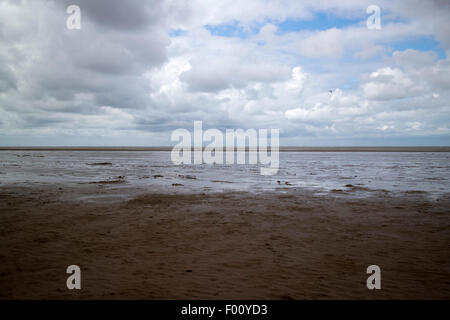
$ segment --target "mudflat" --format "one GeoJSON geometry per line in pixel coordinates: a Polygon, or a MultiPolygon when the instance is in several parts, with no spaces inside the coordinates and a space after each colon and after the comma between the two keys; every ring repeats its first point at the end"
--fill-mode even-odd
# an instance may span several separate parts
{"type": "Polygon", "coordinates": [[[356,199],[331,195],[321,196],[299,189],[258,193],[236,192],[197,193],[190,194],[150,193],[128,189],[128,198],[117,197],[123,190],[90,184],[75,186],[47,185],[3,187],[0,192],[0,299],[33,299],[111,299],[369,299],[450,299],[450,197],[430,199],[419,193],[406,194],[402,197],[381,196],[356,199]],[[75,264],[81,267],[82,290],[66,289],[66,267],[75,264]],[[381,290],[368,290],[366,286],[366,267],[374,264],[381,267],[381,290]],[[98,196],[101,201],[82,201],[80,195],[98,196]]]}

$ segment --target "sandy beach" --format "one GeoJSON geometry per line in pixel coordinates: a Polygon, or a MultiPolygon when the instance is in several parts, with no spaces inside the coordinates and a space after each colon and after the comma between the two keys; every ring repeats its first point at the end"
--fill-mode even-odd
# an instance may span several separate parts
{"type": "Polygon", "coordinates": [[[75,200],[81,195],[114,196],[124,191],[97,183],[76,186],[46,185],[12,186],[0,190],[0,298],[9,299],[236,299],[450,299],[450,200],[449,196],[431,200],[414,191],[401,197],[381,196],[355,199],[338,196],[319,196],[297,188],[263,193],[229,192],[184,194],[152,193],[129,189],[130,199],[95,202],[75,200]],[[66,290],[66,267],[73,264],[80,265],[82,274],[82,290],[66,290]],[[370,291],[366,288],[366,267],[373,264],[379,265],[382,272],[382,289],[370,291]]]}
{"type": "MultiPolygon", "coordinates": [[[[0,0],[0,303],[9,304],[7,300],[84,300],[135,300],[190,300],[174,308],[163,308],[165,318],[209,317],[214,311],[204,306],[189,310],[199,300],[214,300],[216,319],[227,317],[284,319],[276,309],[255,311],[249,305],[228,313],[221,300],[329,300],[450,300],[450,0],[412,1],[285,1],[263,0],[239,1],[42,0],[26,1],[0,0]]],[[[362,305],[363,316],[382,309],[378,302],[362,305]]],[[[297,317],[304,309],[285,302],[297,317]]],[[[77,309],[70,302],[61,315],[77,309]]],[[[398,309],[414,309],[409,301],[398,309]]],[[[335,310],[314,305],[313,310],[335,310]]],[[[428,314],[437,308],[424,306],[428,314]]]]}

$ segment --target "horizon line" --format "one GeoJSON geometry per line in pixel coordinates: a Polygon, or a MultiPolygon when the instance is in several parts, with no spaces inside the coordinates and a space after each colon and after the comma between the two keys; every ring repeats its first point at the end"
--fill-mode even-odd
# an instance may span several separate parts
{"type": "MultiPolygon", "coordinates": [[[[279,146],[279,152],[450,152],[450,146],[279,146]]],[[[172,151],[175,146],[0,146],[0,151],[172,151]]],[[[234,152],[241,151],[249,152],[250,151],[259,151],[254,147],[250,147],[246,146],[245,148],[234,148],[234,152]]],[[[222,147],[222,151],[228,151],[226,147],[222,147]]],[[[192,146],[190,151],[196,151],[192,146]]],[[[266,149],[271,150],[270,145],[266,149]]]]}

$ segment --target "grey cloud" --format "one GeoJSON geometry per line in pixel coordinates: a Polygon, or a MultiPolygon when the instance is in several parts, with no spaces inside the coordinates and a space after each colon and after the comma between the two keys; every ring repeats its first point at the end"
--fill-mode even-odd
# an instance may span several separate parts
{"type": "Polygon", "coordinates": [[[8,66],[0,65],[0,92],[4,91],[8,91],[10,89],[16,89],[17,87],[17,80],[13,73],[8,66]]]}
{"type": "Polygon", "coordinates": [[[91,21],[105,28],[126,31],[134,31],[147,28],[159,24],[164,18],[166,12],[164,12],[165,8],[164,1],[160,0],[145,1],[139,0],[65,0],[56,2],[65,8],[72,4],[77,5],[81,8],[82,14],[91,21]]]}
{"type": "Polygon", "coordinates": [[[34,114],[32,115],[24,115],[22,118],[23,122],[27,129],[32,128],[38,128],[51,125],[59,124],[65,122],[65,120],[61,118],[60,119],[54,118],[49,118],[48,115],[38,115],[34,114]]]}
{"type": "MultiPolygon", "coordinates": [[[[197,73],[193,70],[190,70],[181,74],[179,79],[187,83],[191,91],[212,92],[217,92],[231,87],[232,83],[228,80],[226,76],[220,75],[215,72],[217,71],[212,69],[209,71],[197,73]]],[[[241,86],[236,82],[233,84],[238,87],[241,86]]]]}
{"type": "MultiPolygon", "coordinates": [[[[6,23],[0,25],[0,33],[5,40],[0,45],[0,75],[0,91],[15,89],[4,100],[6,104],[4,108],[21,112],[24,108],[52,112],[94,114],[104,105],[122,109],[158,108],[151,102],[149,83],[143,76],[144,73],[163,64],[167,59],[166,49],[170,42],[168,37],[163,1],[145,2],[145,6],[141,1],[43,1],[30,3],[26,2],[17,3],[11,1],[12,13],[22,23],[12,26],[6,23]],[[78,4],[82,11],[82,26],[80,30],[66,30],[65,20],[68,16],[65,10],[67,4],[78,4]],[[80,100],[80,96],[89,97],[89,99],[80,100]],[[8,65],[15,66],[11,70],[8,65]]],[[[33,125],[41,123],[34,121],[33,125]]]]}
{"type": "Polygon", "coordinates": [[[410,49],[403,51],[397,51],[393,53],[393,58],[396,64],[401,66],[415,68],[429,66],[437,59],[436,53],[432,52],[420,52],[410,49]]]}
{"type": "Polygon", "coordinates": [[[450,15],[450,1],[446,0],[432,0],[428,1],[414,0],[408,1],[393,1],[388,4],[393,7],[398,14],[404,17],[410,18],[411,20],[420,24],[422,29],[430,30],[431,32],[445,49],[450,49],[450,24],[448,23],[450,15]]]}
{"type": "Polygon", "coordinates": [[[242,88],[253,82],[269,83],[283,81],[289,79],[292,70],[286,66],[259,64],[241,65],[238,63],[227,63],[224,57],[221,64],[204,62],[193,62],[192,69],[182,73],[180,79],[188,84],[190,90],[194,91],[209,92],[216,92],[230,88],[242,88]]]}

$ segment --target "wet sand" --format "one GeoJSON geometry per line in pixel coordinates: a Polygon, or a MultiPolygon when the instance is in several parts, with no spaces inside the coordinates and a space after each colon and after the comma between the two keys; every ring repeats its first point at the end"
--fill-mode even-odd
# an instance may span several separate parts
{"type": "Polygon", "coordinates": [[[124,191],[87,184],[75,188],[45,185],[8,187],[0,189],[0,298],[30,299],[108,299],[317,299],[450,299],[450,197],[429,201],[420,194],[407,194],[403,197],[381,197],[362,199],[348,199],[344,196],[317,196],[299,189],[258,194],[244,193],[178,194],[147,194],[139,190],[128,200],[113,197],[124,191]],[[82,290],[67,290],[65,269],[72,264],[80,265],[82,274],[82,290]],[[382,289],[370,291],[366,288],[366,267],[373,264],[381,266],[382,289]],[[89,202],[75,199],[81,194],[102,195],[103,201],[89,202]]]}

